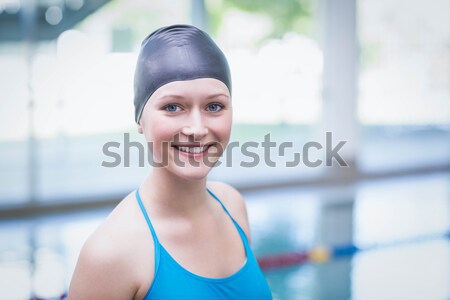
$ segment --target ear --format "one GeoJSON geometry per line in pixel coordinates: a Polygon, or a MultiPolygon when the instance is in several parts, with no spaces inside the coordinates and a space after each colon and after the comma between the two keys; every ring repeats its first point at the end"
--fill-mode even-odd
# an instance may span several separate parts
{"type": "Polygon", "coordinates": [[[137,124],[137,129],[138,133],[142,134],[143,133],[143,129],[141,125],[139,124],[137,124]]]}

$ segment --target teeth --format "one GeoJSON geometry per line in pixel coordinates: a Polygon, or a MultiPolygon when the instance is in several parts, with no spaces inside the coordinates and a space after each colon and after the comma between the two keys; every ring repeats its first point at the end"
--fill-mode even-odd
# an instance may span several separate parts
{"type": "Polygon", "coordinates": [[[178,149],[180,151],[195,154],[197,154],[205,151],[207,148],[206,146],[202,147],[187,147],[179,146],[178,149]]]}

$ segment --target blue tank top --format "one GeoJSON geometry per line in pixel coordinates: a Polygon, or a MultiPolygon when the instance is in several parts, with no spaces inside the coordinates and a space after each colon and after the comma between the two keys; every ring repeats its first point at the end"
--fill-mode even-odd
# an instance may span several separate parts
{"type": "Polygon", "coordinates": [[[175,261],[172,257],[159,242],[156,234],[140,197],[139,190],[136,190],[136,197],[149,228],[153,237],[155,258],[155,273],[153,282],[145,296],[144,299],[148,300],[152,299],[177,300],[204,300],[222,299],[230,300],[234,299],[245,300],[264,300],[272,299],[271,291],[262,273],[250,247],[245,234],[239,225],[232,217],[221,201],[207,188],[208,193],[221,204],[224,210],[232,220],[243,242],[246,254],[246,261],[243,267],[235,273],[227,277],[221,278],[208,278],[197,275],[189,271],[175,261]]]}

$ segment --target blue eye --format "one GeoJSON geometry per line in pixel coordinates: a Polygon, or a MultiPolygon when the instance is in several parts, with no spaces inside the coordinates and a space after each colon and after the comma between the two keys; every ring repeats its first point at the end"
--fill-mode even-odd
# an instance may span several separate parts
{"type": "Polygon", "coordinates": [[[176,112],[178,110],[179,106],[175,104],[170,104],[166,106],[165,107],[164,109],[169,112],[176,112]]]}
{"type": "Polygon", "coordinates": [[[208,105],[208,109],[207,110],[212,112],[216,112],[220,111],[223,107],[223,105],[217,103],[213,103],[208,105]]]}

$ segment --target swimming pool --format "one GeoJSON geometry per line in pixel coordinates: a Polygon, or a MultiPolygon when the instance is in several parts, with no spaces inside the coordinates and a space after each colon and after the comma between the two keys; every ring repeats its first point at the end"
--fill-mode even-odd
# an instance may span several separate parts
{"type": "MultiPolygon", "coordinates": [[[[355,253],[328,259],[324,257],[317,262],[307,260],[300,264],[290,264],[280,267],[276,265],[264,271],[276,299],[450,299],[450,241],[448,235],[450,227],[450,172],[437,174],[372,181],[342,186],[306,188],[285,188],[265,190],[244,193],[247,202],[254,250],[258,257],[276,257],[286,253],[307,253],[319,245],[327,249],[351,246],[361,250],[355,253]]],[[[16,220],[0,220],[0,299],[27,299],[33,295],[44,298],[56,297],[66,292],[81,245],[112,208],[88,211],[59,214],[16,220]]]]}

